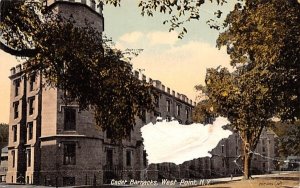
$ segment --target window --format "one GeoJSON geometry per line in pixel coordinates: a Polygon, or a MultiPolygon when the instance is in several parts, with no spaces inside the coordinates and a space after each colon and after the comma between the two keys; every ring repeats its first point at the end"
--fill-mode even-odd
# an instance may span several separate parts
{"type": "Polygon", "coordinates": [[[147,166],[147,154],[145,150],[143,150],[143,162],[144,166],[147,166]]]}
{"type": "Polygon", "coordinates": [[[13,133],[13,141],[16,142],[17,140],[17,125],[13,125],[12,127],[13,133]]]}
{"type": "Polygon", "coordinates": [[[171,121],[171,117],[170,116],[166,116],[166,121],[169,122],[171,121]]]}
{"type": "Polygon", "coordinates": [[[264,162],[262,165],[263,170],[265,170],[266,166],[264,162]]]}
{"type": "Polygon", "coordinates": [[[262,147],[262,152],[265,152],[265,147],[262,147]]]}
{"type": "Polygon", "coordinates": [[[176,109],[177,113],[177,116],[180,116],[180,110],[181,106],[182,105],[178,104],[176,106],[177,111],[176,109]]]}
{"type": "Polygon", "coordinates": [[[28,140],[31,140],[33,137],[33,122],[29,122],[28,125],[28,140]]]}
{"type": "Polygon", "coordinates": [[[20,79],[16,79],[14,82],[14,84],[15,88],[14,86],[15,92],[15,96],[18,96],[19,95],[20,85],[20,79]]]}
{"type": "Polygon", "coordinates": [[[238,155],[238,147],[236,145],[236,155],[238,155]]]}
{"type": "Polygon", "coordinates": [[[131,166],[131,151],[127,150],[126,153],[126,164],[127,166],[131,166]]]}
{"type": "Polygon", "coordinates": [[[159,96],[156,96],[156,94],[154,99],[155,101],[155,106],[158,107],[159,107],[159,96]]]}
{"type": "Polygon", "coordinates": [[[67,130],[76,130],[76,109],[67,107],[68,108],[64,108],[64,129],[67,130]]]}
{"type": "Polygon", "coordinates": [[[146,110],[142,110],[142,119],[143,123],[146,123],[146,110]]]}
{"type": "Polygon", "coordinates": [[[31,149],[27,149],[27,166],[30,167],[31,165],[31,149]]]}
{"type": "Polygon", "coordinates": [[[12,157],[12,166],[14,169],[15,165],[15,151],[13,151],[15,150],[11,151],[12,157]]]}
{"type": "Polygon", "coordinates": [[[186,119],[189,119],[189,110],[190,109],[186,108],[186,119]]]}
{"type": "Polygon", "coordinates": [[[29,91],[33,91],[34,85],[36,79],[36,75],[34,74],[30,76],[29,85],[29,91]]]}
{"type": "Polygon", "coordinates": [[[171,110],[171,101],[169,100],[167,100],[167,112],[170,112],[171,110]]]}
{"type": "Polygon", "coordinates": [[[155,111],[154,114],[155,117],[161,117],[161,113],[157,111],[155,111]]]}
{"type": "Polygon", "coordinates": [[[224,153],[224,145],[221,145],[221,152],[224,153]]]}
{"type": "Polygon", "coordinates": [[[14,119],[18,118],[19,116],[19,101],[13,103],[14,113],[14,119]]]}
{"type": "Polygon", "coordinates": [[[28,99],[29,107],[29,115],[32,115],[34,111],[34,105],[35,97],[32,97],[28,99]]]}
{"type": "Polygon", "coordinates": [[[75,186],[75,177],[63,177],[63,186],[75,186]]]}
{"type": "Polygon", "coordinates": [[[113,165],[113,149],[107,149],[106,152],[106,164],[108,167],[112,167],[113,165]]]}
{"type": "Polygon", "coordinates": [[[107,139],[111,139],[112,137],[112,131],[111,127],[107,127],[106,132],[106,137],[107,139]]]}
{"type": "Polygon", "coordinates": [[[131,129],[128,133],[128,138],[127,136],[128,140],[130,140],[132,139],[132,136],[131,129]]]}
{"type": "Polygon", "coordinates": [[[76,143],[65,143],[64,146],[64,165],[75,165],[76,163],[76,143]]]}

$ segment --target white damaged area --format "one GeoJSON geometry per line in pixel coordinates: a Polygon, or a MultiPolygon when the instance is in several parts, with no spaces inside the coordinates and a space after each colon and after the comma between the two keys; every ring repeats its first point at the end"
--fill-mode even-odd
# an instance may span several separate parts
{"type": "Polygon", "coordinates": [[[224,130],[222,127],[230,122],[226,119],[228,118],[219,117],[211,124],[202,125],[204,124],[195,123],[190,125],[184,125],[180,124],[176,121],[166,122],[167,121],[158,122],[154,124],[150,123],[142,127],[142,136],[144,139],[144,145],[148,155],[149,164],[154,163],[171,162],[176,164],[180,164],[186,161],[201,157],[211,156],[209,153],[212,149],[216,147],[220,140],[227,137],[233,133],[228,130],[224,130]]]}

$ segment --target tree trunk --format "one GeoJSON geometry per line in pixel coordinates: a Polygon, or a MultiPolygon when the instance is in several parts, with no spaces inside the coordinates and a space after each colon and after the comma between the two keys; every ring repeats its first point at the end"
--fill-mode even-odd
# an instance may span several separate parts
{"type": "Polygon", "coordinates": [[[244,158],[243,156],[244,162],[243,160],[244,164],[244,169],[243,167],[244,173],[244,179],[249,179],[251,176],[250,172],[251,162],[252,154],[250,152],[249,143],[245,144],[244,144],[243,148],[244,154],[244,158]]]}

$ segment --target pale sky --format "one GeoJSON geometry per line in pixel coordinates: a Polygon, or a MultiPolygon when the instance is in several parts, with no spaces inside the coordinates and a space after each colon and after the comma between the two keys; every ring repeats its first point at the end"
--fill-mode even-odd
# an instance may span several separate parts
{"type": "MultiPolygon", "coordinates": [[[[215,42],[218,36],[218,32],[209,28],[205,22],[210,18],[214,18],[213,12],[219,9],[220,7],[215,4],[207,3],[202,9],[200,21],[195,21],[185,25],[188,31],[183,40],[176,37],[180,31],[168,32],[168,26],[161,23],[166,19],[165,15],[157,14],[153,17],[142,17],[136,1],[132,0],[122,0],[121,7],[104,6],[105,29],[104,33],[116,43],[116,47],[122,49],[143,49],[142,53],[132,61],[133,65],[135,69],[144,69],[143,74],[156,80],[160,80],[166,87],[169,87],[177,92],[187,95],[190,99],[195,100],[196,94],[194,86],[198,84],[204,84],[206,69],[211,67],[224,66],[229,66],[229,57],[226,53],[225,49],[217,50],[215,42]]],[[[0,50],[0,123],[8,123],[9,115],[9,110],[10,80],[8,79],[10,68],[20,63],[16,58],[0,50]]],[[[232,2],[221,8],[226,10],[230,10],[233,4],[232,2]]]]}

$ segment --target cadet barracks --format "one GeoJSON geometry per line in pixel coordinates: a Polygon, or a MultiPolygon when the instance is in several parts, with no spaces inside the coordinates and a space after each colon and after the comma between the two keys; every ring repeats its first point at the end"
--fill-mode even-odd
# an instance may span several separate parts
{"type": "MultiPolygon", "coordinates": [[[[147,161],[147,154],[144,149],[140,129],[144,125],[150,122],[155,122],[158,116],[168,120],[173,117],[181,123],[186,124],[192,123],[193,102],[184,95],[177,93],[163,85],[159,80],[147,79],[160,93],[156,100],[156,111],[152,113],[147,112],[142,119],[136,118],[136,125],[130,138],[122,141],[122,146],[111,143],[110,131],[103,132],[96,127],[92,112],[79,110],[78,105],[71,105],[65,106],[62,100],[63,93],[55,88],[42,88],[43,78],[37,72],[28,77],[23,71],[22,65],[12,68],[10,77],[11,83],[9,130],[8,159],[8,170],[6,176],[6,183],[24,182],[30,184],[65,186],[80,185],[98,185],[109,182],[112,178],[119,179],[144,179],[146,175],[147,161]]],[[[85,19],[93,23],[95,27],[102,32],[104,27],[104,20],[102,12],[102,6],[97,6],[89,0],[47,0],[47,6],[53,10],[67,17],[72,15],[79,25],[85,22],[85,19]]],[[[142,80],[146,80],[146,76],[134,71],[135,76],[142,80]]]]}

